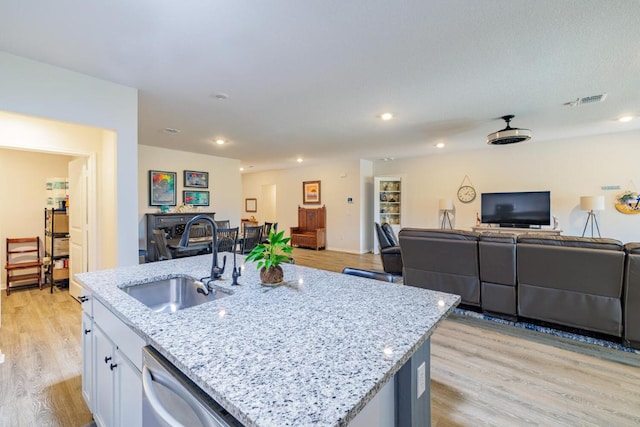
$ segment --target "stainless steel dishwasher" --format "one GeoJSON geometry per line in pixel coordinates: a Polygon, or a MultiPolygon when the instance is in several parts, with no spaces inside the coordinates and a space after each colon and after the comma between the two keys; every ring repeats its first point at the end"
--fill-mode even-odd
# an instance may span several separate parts
{"type": "Polygon", "coordinates": [[[147,427],[168,426],[173,427],[186,426],[223,427],[241,427],[241,424],[151,346],[145,346],[143,350],[143,426],[147,427]]]}

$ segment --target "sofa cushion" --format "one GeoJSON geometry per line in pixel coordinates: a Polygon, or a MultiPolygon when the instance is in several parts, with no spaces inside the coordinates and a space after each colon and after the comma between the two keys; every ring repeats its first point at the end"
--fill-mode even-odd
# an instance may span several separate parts
{"type": "Polygon", "coordinates": [[[622,251],[624,247],[623,243],[615,239],[603,238],[589,238],[574,236],[551,236],[540,234],[525,234],[517,237],[518,243],[523,243],[543,245],[556,246],[572,247],[607,250],[618,251],[622,251]]]}
{"type": "Polygon", "coordinates": [[[488,282],[498,284],[515,286],[516,282],[516,235],[510,233],[506,234],[498,233],[488,233],[480,236],[479,245],[479,255],[480,277],[482,282],[488,282]]]}
{"type": "Polygon", "coordinates": [[[640,243],[627,243],[624,248],[625,248],[625,252],[628,254],[640,254],[640,243]]]}
{"type": "Polygon", "coordinates": [[[461,230],[424,229],[414,228],[404,228],[400,231],[404,236],[409,237],[432,238],[438,239],[459,240],[469,240],[476,241],[479,239],[480,233],[461,230]]]}
{"type": "Polygon", "coordinates": [[[510,233],[499,233],[484,233],[480,235],[479,240],[481,241],[497,243],[508,243],[515,244],[517,240],[517,235],[510,233]]]}

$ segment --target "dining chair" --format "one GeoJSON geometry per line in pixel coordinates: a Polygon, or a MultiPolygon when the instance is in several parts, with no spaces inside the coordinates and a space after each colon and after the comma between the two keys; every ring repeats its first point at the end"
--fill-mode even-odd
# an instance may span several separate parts
{"type": "Polygon", "coordinates": [[[157,258],[159,261],[172,259],[173,257],[169,249],[166,238],[165,231],[161,229],[152,229],[153,242],[158,255],[157,258]]]}
{"type": "Polygon", "coordinates": [[[222,229],[229,229],[230,227],[230,220],[215,220],[215,221],[217,228],[222,229]]]}
{"type": "Polygon", "coordinates": [[[232,228],[218,228],[217,233],[217,252],[235,252],[237,247],[238,241],[239,227],[232,228]]]}
{"type": "Polygon", "coordinates": [[[165,230],[161,229],[153,229],[152,232],[154,246],[158,255],[157,258],[158,261],[167,260],[195,255],[203,251],[207,251],[207,249],[184,249],[186,250],[173,249],[169,246],[166,237],[165,230]]]}
{"type": "Polygon", "coordinates": [[[262,242],[262,238],[263,226],[245,226],[244,228],[241,249],[241,254],[246,254],[250,252],[257,245],[262,242]]]}
{"type": "Polygon", "coordinates": [[[41,257],[41,250],[40,239],[37,235],[36,237],[20,238],[6,238],[6,262],[5,266],[6,272],[6,294],[9,295],[12,288],[29,284],[34,280],[41,291],[42,288],[42,277],[43,263],[41,257]]]}
{"type": "Polygon", "coordinates": [[[270,230],[273,229],[274,233],[277,232],[278,223],[276,222],[274,223],[265,221],[264,226],[263,234],[262,243],[267,243],[269,238],[270,230]]]}

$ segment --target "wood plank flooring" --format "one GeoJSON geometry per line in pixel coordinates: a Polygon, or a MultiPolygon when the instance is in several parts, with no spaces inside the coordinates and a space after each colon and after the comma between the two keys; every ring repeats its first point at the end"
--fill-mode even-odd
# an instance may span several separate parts
{"type": "Polygon", "coordinates": [[[5,362],[0,365],[0,426],[83,426],[91,421],[92,417],[83,399],[81,392],[81,346],[80,323],[81,308],[78,302],[69,296],[67,290],[54,289],[53,295],[47,289],[32,288],[23,290],[15,290],[7,297],[3,289],[2,304],[2,324],[0,328],[0,350],[5,354],[5,362]]]}
{"type": "MultiPolygon", "coordinates": [[[[432,426],[639,426],[640,419],[640,356],[581,343],[485,321],[453,315],[442,323],[432,338],[431,386],[432,400],[432,426]]],[[[53,295],[46,290],[30,289],[12,292],[9,297],[2,296],[2,326],[0,330],[0,349],[5,355],[5,363],[0,364],[0,426],[82,426],[92,421],[81,395],[81,369],[80,304],[71,298],[65,290],[55,290],[53,295]]],[[[382,270],[379,256],[370,254],[361,255],[327,251],[294,249],[295,264],[340,272],[345,266],[382,270]]]]}

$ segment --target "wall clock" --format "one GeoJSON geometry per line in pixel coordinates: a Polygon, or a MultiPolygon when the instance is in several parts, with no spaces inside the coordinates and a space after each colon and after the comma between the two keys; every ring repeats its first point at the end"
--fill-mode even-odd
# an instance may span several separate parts
{"type": "Polygon", "coordinates": [[[457,196],[460,202],[465,203],[469,203],[475,200],[477,194],[475,189],[472,184],[468,176],[465,176],[457,192],[457,196]],[[465,181],[468,181],[468,184],[465,184],[465,181]]]}
{"type": "Polygon", "coordinates": [[[458,190],[457,196],[460,202],[465,203],[469,203],[476,199],[476,192],[473,186],[464,185],[466,186],[461,186],[458,190]]]}

